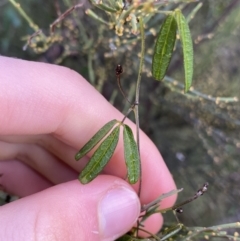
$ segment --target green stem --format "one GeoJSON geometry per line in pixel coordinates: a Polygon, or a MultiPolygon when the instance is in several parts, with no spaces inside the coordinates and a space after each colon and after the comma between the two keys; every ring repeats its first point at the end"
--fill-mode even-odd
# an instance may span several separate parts
{"type": "Polygon", "coordinates": [[[141,78],[144,60],[145,48],[145,44],[144,27],[143,20],[141,16],[139,19],[140,30],[141,36],[141,53],[139,69],[138,74],[136,89],[135,100],[135,107],[134,111],[136,123],[136,134],[137,144],[140,162],[140,174],[139,185],[138,196],[140,197],[141,192],[142,180],[142,169],[140,151],[140,144],[139,131],[140,127],[139,122],[139,100],[140,90],[141,78]]]}
{"type": "Polygon", "coordinates": [[[21,7],[21,5],[14,0],[9,0],[9,1],[16,9],[23,18],[27,21],[29,25],[35,32],[39,30],[39,28],[32,20],[25,12],[21,7]]]}
{"type": "Polygon", "coordinates": [[[218,225],[214,226],[206,227],[187,227],[188,230],[193,231],[209,231],[207,230],[214,231],[212,230],[216,231],[219,231],[225,229],[236,228],[234,229],[239,228],[240,228],[240,222],[234,222],[236,223],[231,223],[218,225]]]}
{"type": "MultiPolygon", "coordinates": [[[[238,98],[236,97],[212,97],[214,96],[204,94],[199,91],[196,90],[192,87],[187,94],[184,95],[187,97],[198,98],[202,98],[206,100],[212,101],[217,103],[222,102],[228,103],[233,102],[238,102],[238,98]]],[[[184,86],[184,85],[180,83],[176,80],[170,77],[166,76],[165,76],[163,80],[166,85],[168,85],[168,87],[181,94],[184,94],[183,90],[184,86]],[[181,88],[181,90],[180,90],[176,88],[181,88]]]]}
{"type": "Polygon", "coordinates": [[[95,80],[95,76],[93,68],[93,62],[92,64],[93,60],[93,52],[90,50],[88,54],[88,69],[89,79],[92,85],[93,84],[94,86],[95,80]]]}

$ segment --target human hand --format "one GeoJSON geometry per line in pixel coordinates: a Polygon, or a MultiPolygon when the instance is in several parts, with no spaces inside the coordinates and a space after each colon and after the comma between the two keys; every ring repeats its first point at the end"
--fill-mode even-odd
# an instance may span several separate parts
{"type": "MultiPolygon", "coordinates": [[[[83,185],[77,180],[78,174],[86,164],[88,156],[77,162],[73,159],[76,153],[96,131],[111,119],[121,120],[123,115],[106,101],[86,80],[75,72],[67,68],[47,64],[0,57],[0,101],[1,105],[0,124],[0,187],[7,192],[23,197],[25,197],[6,205],[0,207],[0,240],[87,240],[91,241],[104,240],[113,240],[125,233],[133,226],[139,216],[140,204],[148,203],[160,195],[174,189],[175,185],[169,172],[158,151],[154,145],[142,131],[140,135],[140,145],[142,164],[142,190],[140,202],[136,194],[137,185],[131,186],[122,179],[127,174],[123,154],[123,144],[120,139],[116,150],[110,162],[104,170],[104,175],[100,175],[89,184],[83,185]]],[[[155,215],[147,221],[146,225],[149,231],[156,232],[161,226],[163,221],[161,215],[155,215]]],[[[176,197],[171,197],[161,202],[161,209],[173,205],[176,197]]],[[[126,124],[134,128],[134,124],[127,119],[126,124]]]]}

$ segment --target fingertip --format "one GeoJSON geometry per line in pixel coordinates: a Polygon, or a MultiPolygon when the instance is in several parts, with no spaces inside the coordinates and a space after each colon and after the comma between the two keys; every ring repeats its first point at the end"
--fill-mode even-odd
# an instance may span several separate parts
{"type": "Polygon", "coordinates": [[[104,241],[111,240],[118,238],[122,234],[126,233],[134,224],[137,220],[140,210],[140,204],[137,196],[135,192],[125,187],[109,190],[99,204],[99,217],[100,231],[102,235],[104,241]]]}

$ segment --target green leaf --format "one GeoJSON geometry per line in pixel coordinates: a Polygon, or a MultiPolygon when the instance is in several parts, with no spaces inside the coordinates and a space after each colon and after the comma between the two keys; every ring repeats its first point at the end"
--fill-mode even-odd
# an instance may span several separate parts
{"type": "Polygon", "coordinates": [[[167,17],[162,25],[156,41],[155,48],[152,61],[152,73],[153,77],[157,80],[162,80],[164,77],[168,68],[172,55],[176,37],[177,25],[176,21],[173,15],[172,15],[167,16],[167,17]]]}
{"type": "Polygon", "coordinates": [[[91,138],[80,150],[75,156],[75,159],[78,160],[82,158],[84,156],[93,148],[107,135],[112,128],[117,122],[118,121],[114,119],[107,123],[91,138]]]}
{"type": "Polygon", "coordinates": [[[184,16],[178,8],[175,12],[176,19],[181,42],[182,43],[183,53],[184,64],[185,80],[185,92],[187,92],[190,88],[192,83],[193,73],[193,47],[191,35],[189,27],[187,22],[184,16]]]}
{"type": "Polygon", "coordinates": [[[118,125],[118,126],[114,128],[112,132],[106,137],[98,148],[93,155],[85,167],[80,174],[79,177],[80,182],[83,184],[89,183],[91,181],[101,172],[108,162],[112,156],[118,143],[120,130],[120,125],[118,125]]]}
{"type": "Polygon", "coordinates": [[[127,168],[128,176],[128,180],[130,184],[133,184],[137,182],[139,178],[140,174],[140,161],[139,154],[136,142],[133,135],[132,131],[130,127],[126,125],[124,125],[123,135],[124,143],[124,150],[125,160],[127,168]]]}

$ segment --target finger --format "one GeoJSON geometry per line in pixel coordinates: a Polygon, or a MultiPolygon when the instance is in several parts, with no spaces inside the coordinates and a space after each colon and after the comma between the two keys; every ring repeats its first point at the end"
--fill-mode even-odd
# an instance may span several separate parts
{"type": "Polygon", "coordinates": [[[73,181],[63,184],[58,185],[36,194],[19,200],[1,207],[0,210],[0,240],[19,240],[19,236],[23,240],[73,240],[78,240],[101,241],[114,240],[129,230],[136,221],[140,210],[140,204],[137,195],[127,183],[115,177],[107,176],[102,176],[87,185],[80,185],[78,181],[73,181]],[[18,209],[18,215],[15,214],[18,209]]]}
{"type": "Polygon", "coordinates": [[[24,144],[8,143],[0,141],[0,160],[13,159],[17,159],[28,165],[32,168],[38,172],[51,182],[56,184],[72,180],[77,178],[78,174],[73,170],[65,164],[59,161],[58,159],[42,148],[38,146],[33,144],[29,145],[30,144],[24,144]]]}
{"type": "MultiPolygon", "coordinates": [[[[0,75],[3,91],[1,92],[2,114],[0,118],[1,127],[0,134],[37,134],[54,133],[54,135],[67,144],[77,149],[85,144],[86,141],[101,127],[107,122],[112,119],[122,120],[123,115],[109,104],[93,87],[80,76],[69,69],[57,66],[24,61],[0,57],[0,64],[3,70],[0,75]]],[[[174,183],[170,174],[159,153],[151,141],[141,132],[140,137],[143,177],[143,189],[141,197],[142,202],[146,203],[157,197],[161,193],[169,191],[175,187],[174,183]]],[[[125,175],[126,171],[123,155],[123,144],[121,139],[110,164],[106,169],[108,173],[119,176],[125,175]]],[[[162,203],[162,206],[172,204],[175,198],[170,198],[162,203]]],[[[129,121],[126,122],[134,129],[134,125],[129,121]]]]}
{"type": "Polygon", "coordinates": [[[143,231],[139,231],[139,236],[142,237],[147,237],[152,236],[149,234],[155,234],[161,229],[163,222],[163,218],[161,214],[157,213],[150,215],[143,223],[144,227],[144,230],[148,231],[147,232],[143,231]]]}
{"type": "MultiPolygon", "coordinates": [[[[57,157],[59,161],[63,161],[66,164],[70,166],[75,170],[79,172],[86,164],[89,159],[90,158],[84,157],[79,162],[73,161],[74,157],[78,150],[70,146],[48,134],[44,135],[8,135],[0,136],[0,141],[6,142],[9,143],[30,144],[34,144],[46,150],[50,153],[57,157]]],[[[46,165],[43,163],[38,163],[38,165],[46,165]]],[[[26,147],[24,150],[28,150],[26,147]]],[[[31,163],[28,164],[31,165],[31,163]]]]}
{"type": "Polygon", "coordinates": [[[53,184],[44,178],[26,165],[19,161],[15,160],[8,160],[6,161],[0,161],[0,185],[2,190],[10,194],[13,194],[18,196],[21,197],[27,196],[32,194],[43,190],[52,186],[53,184]]]}

